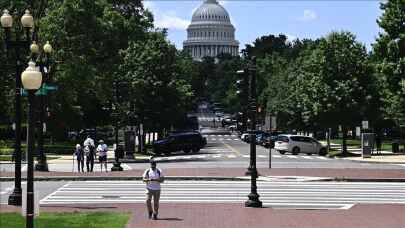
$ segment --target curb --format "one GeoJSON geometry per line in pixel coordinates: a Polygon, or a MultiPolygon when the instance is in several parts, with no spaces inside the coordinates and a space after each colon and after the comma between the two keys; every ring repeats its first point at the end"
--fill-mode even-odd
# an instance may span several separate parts
{"type": "MultiPolygon", "coordinates": [[[[49,176],[51,177],[43,176],[34,177],[34,181],[98,181],[105,180],[103,181],[114,180],[142,180],[142,176],[131,176],[133,177],[125,176],[63,176],[49,176]]],[[[329,182],[333,181],[342,182],[405,182],[405,178],[361,178],[339,177],[324,177],[326,178],[301,181],[302,182],[309,182],[318,181],[329,182]]],[[[167,180],[190,180],[197,181],[195,180],[216,181],[250,181],[250,178],[242,177],[208,176],[169,176],[164,178],[167,180]]],[[[14,177],[0,177],[0,182],[14,181],[14,177]]],[[[22,177],[22,181],[26,181],[26,177],[22,177]]],[[[278,176],[268,176],[274,178],[278,178],[278,176]]],[[[269,180],[256,180],[259,182],[269,180]]]]}
{"type": "MultiPolygon", "coordinates": [[[[131,176],[133,177],[125,176],[109,176],[111,177],[105,176],[52,176],[49,177],[45,176],[37,176],[39,177],[34,177],[34,181],[89,181],[94,180],[92,181],[105,180],[142,180],[142,176],[131,176]]],[[[212,180],[212,181],[216,180],[239,181],[248,181],[251,179],[247,179],[236,177],[225,177],[221,176],[217,177],[211,176],[170,176],[165,178],[165,180],[212,180]]],[[[0,182],[14,181],[14,177],[0,177],[0,182]]],[[[21,177],[22,181],[26,181],[26,177],[21,177]]]]}

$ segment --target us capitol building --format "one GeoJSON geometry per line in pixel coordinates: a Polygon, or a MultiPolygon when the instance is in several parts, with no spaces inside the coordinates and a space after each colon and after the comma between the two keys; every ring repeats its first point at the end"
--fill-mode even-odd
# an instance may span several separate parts
{"type": "Polygon", "coordinates": [[[236,57],[239,53],[239,42],[235,38],[235,27],[231,24],[228,12],[215,0],[205,0],[204,2],[193,14],[191,23],[187,29],[187,40],[183,42],[183,48],[191,53],[193,59],[200,60],[206,56],[216,57],[218,55],[222,53],[228,53],[236,57]]]}

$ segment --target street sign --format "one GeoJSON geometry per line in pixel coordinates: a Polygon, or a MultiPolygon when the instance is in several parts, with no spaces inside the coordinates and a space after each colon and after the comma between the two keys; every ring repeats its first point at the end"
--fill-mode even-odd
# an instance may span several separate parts
{"type": "Polygon", "coordinates": [[[58,86],[54,85],[49,85],[45,83],[43,85],[44,89],[49,90],[57,90],[58,88],[58,86]]]}
{"type": "MultiPolygon", "coordinates": [[[[56,90],[59,88],[55,85],[49,85],[45,83],[41,86],[41,88],[37,90],[35,94],[36,96],[41,95],[47,95],[48,93],[48,91],[52,90],[56,90]]],[[[28,94],[26,90],[22,88],[21,89],[21,96],[27,96],[28,94]]]]}
{"type": "Polygon", "coordinates": [[[368,121],[362,121],[362,125],[363,129],[368,129],[368,121]]]}

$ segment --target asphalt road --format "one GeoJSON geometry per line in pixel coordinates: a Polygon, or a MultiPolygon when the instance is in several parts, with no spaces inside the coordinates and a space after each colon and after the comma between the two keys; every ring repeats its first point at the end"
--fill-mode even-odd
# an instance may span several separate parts
{"type": "MultiPolygon", "coordinates": [[[[198,114],[200,125],[200,130],[207,139],[207,146],[195,154],[188,154],[181,152],[173,153],[172,155],[159,157],[157,159],[161,168],[225,168],[248,167],[250,160],[250,145],[240,140],[236,133],[230,131],[219,127],[213,127],[213,119],[216,118],[216,123],[221,123],[213,113],[202,113],[198,114]]],[[[270,157],[270,150],[260,146],[256,146],[257,156],[257,168],[268,168],[271,159],[271,168],[334,168],[345,169],[349,168],[366,169],[405,169],[405,165],[395,164],[363,162],[337,158],[331,158],[315,155],[310,155],[302,154],[296,155],[286,154],[282,155],[272,149],[270,157]]],[[[68,161],[64,163],[54,163],[48,160],[50,170],[55,171],[72,172],[72,163],[68,161]]],[[[147,163],[127,163],[122,165],[125,170],[136,169],[144,169],[150,165],[147,163]]],[[[14,164],[1,164],[0,171],[14,171],[14,164]]],[[[95,164],[95,171],[98,172],[100,168],[99,164],[95,164]]],[[[26,165],[22,164],[22,170],[26,171],[26,165]]],[[[109,169],[112,165],[113,164],[109,164],[109,169]]]]}

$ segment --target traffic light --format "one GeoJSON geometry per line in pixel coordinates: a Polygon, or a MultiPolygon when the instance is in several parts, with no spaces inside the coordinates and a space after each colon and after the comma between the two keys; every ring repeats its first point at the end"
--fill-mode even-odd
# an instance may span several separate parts
{"type": "Polygon", "coordinates": [[[237,91],[236,89],[236,94],[237,94],[242,104],[243,101],[247,101],[248,97],[248,78],[247,71],[245,70],[238,70],[236,73],[238,78],[235,84],[237,91]]]}
{"type": "Polygon", "coordinates": [[[235,84],[236,88],[236,92],[241,109],[237,116],[238,120],[236,121],[238,122],[237,126],[238,130],[242,131],[243,132],[247,130],[247,118],[248,104],[249,92],[248,71],[246,70],[239,70],[236,72],[237,76],[237,80],[235,84]]]}

